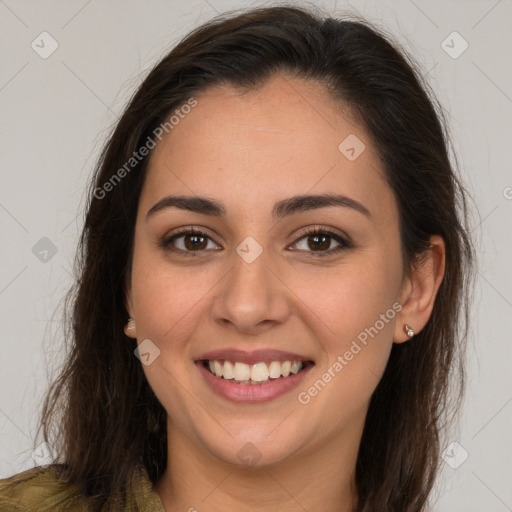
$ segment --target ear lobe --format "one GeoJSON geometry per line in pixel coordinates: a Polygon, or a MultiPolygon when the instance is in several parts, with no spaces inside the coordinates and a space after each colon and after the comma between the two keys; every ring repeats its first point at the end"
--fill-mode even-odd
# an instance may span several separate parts
{"type": "Polygon", "coordinates": [[[133,318],[129,318],[127,323],[125,324],[124,328],[124,332],[126,336],[131,338],[136,339],[136,328],[135,321],[133,318]]]}
{"type": "Polygon", "coordinates": [[[402,309],[398,315],[395,327],[394,343],[402,343],[410,339],[403,327],[407,325],[417,334],[423,329],[431,315],[436,296],[444,276],[445,268],[445,244],[443,238],[434,234],[430,239],[430,247],[418,263],[414,264],[409,276],[405,280],[400,298],[402,309]]]}

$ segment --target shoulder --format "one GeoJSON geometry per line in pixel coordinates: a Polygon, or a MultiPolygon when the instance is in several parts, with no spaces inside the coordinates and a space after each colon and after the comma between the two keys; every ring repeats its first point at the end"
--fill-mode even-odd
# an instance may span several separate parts
{"type": "MultiPolygon", "coordinates": [[[[49,466],[33,468],[4,479],[0,479],[0,512],[87,512],[98,511],[93,506],[90,499],[85,496],[77,485],[68,483],[62,475],[64,467],[60,464],[54,464],[49,466]]],[[[149,478],[147,471],[143,467],[139,467],[134,473],[131,483],[128,487],[126,498],[121,508],[114,495],[112,505],[107,505],[100,510],[122,510],[126,512],[150,511],[159,512],[165,512],[163,505],[149,478]]]]}
{"type": "Polygon", "coordinates": [[[14,475],[5,479],[0,479],[0,510],[4,512],[35,511],[46,512],[55,511],[89,511],[87,498],[82,495],[78,487],[68,483],[61,476],[61,467],[56,464],[50,466],[33,468],[14,475]]]}

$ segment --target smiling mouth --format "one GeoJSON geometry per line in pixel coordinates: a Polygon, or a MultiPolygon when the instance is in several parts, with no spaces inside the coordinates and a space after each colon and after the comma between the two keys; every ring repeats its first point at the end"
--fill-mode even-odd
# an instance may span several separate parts
{"type": "Polygon", "coordinates": [[[212,374],[219,378],[238,384],[253,385],[263,384],[290,377],[299,373],[309,366],[315,364],[311,361],[273,361],[269,363],[264,362],[260,362],[251,365],[240,362],[233,362],[226,360],[202,360],[201,362],[206,369],[212,374]]]}

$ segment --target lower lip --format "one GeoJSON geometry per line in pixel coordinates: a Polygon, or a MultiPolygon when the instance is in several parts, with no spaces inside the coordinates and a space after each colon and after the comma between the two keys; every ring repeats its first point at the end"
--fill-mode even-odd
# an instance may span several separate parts
{"type": "Polygon", "coordinates": [[[200,360],[196,364],[206,382],[212,389],[216,393],[226,399],[236,402],[261,402],[271,400],[283,395],[298,386],[305,376],[313,366],[312,364],[308,365],[298,373],[285,378],[275,379],[263,384],[240,384],[215,376],[205,367],[200,360]]]}

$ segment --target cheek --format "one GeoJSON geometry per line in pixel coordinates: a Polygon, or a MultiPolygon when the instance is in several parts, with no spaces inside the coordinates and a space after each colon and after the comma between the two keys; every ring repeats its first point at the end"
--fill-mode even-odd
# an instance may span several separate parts
{"type": "Polygon", "coordinates": [[[301,298],[314,312],[321,321],[322,330],[316,333],[324,357],[320,360],[321,381],[310,396],[321,393],[324,383],[329,390],[318,401],[318,406],[325,409],[325,413],[334,420],[334,416],[344,418],[349,411],[353,412],[368,401],[385,369],[392,346],[395,318],[401,306],[397,301],[401,273],[400,265],[388,263],[398,261],[375,251],[357,259],[362,263],[347,264],[312,277],[303,275],[297,283],[301,298]],[[329,410],[337,402],[341,408],[329,410]]]}
{"type": "MultiPolygon", "coordinates": [[[[171,265],[160,257],[142,251],[134,256],[132,279],[133,302],[137,317],[137,337],[139,345],[145,338],[150,340],[160,349],[160,355],[149,365],[144,365],[143,369],[150,386],[168,414],[186,430],[194,429],[187,412],[197,402],[198,397],[191,401],[189,392],[182,391],[193,389],[188,380],[192,363],[190,340],[199,321],[207,312],[205,307],[207,291],[215,284],[208,282],[208,272],[200,272],[192,267],[185,269],[171,265]]],[[[195,414],[203,414],[202,408],[198,408],[195,414]]]]}
{"type": "Polygon", "coordinates": [[[133,288],[134,306],[137,313],[137,334],[154,340],[166,345],[167,339],[179,340],[175,333],[184,325],[191,322],[194,316],[202,312],[207,291],[214,285],[208,283],[208,274],[192,268],[184,269],[175,267],[157,262],[151,265],[147,265],[141,260],[139,265],[136,260],[134,263],[132,284],[133,288]]]}
{"type": "MultiPolygon", "coordinates": [[[[337,346],[348,339],[355,338],[367,328],[371,327],[380,319],[380,315],[385,313],[391,309],[385,320],[393,319],[396,313],[392,307],[398,296],[397,292],[399,285],[400,277],[397,268],[386,268],[380,258],[371,259],[367,257],[367,261],[361,264],[350,264],[333,267],[328,271],[323,270],[316,273],[297,273],[294,282],[294,287],[303,302],[312,309],[325,326],[325,330],[338,340],[337,346]]],[[[392,331],[392,322],[384,322],[384,326],[379,322],[377,327],[387,335],[392,331]]]]}
{"type": "Polygon", "coordinates": [[[324,356],[320,362],[316,378],[310,387],[299,390],[297,399],[300,404],[310,408],[311,417],[322,417],[325,433],[335,434],[342,425],[347,424],[351,418],[360,418],[366,409],[370,399],[385,369],[392,346],[395,317],[400,306],[396,301],[397,280],[393,278],[393,268],[384,273],[382,265],[365,265],[364,269],[340,268],[338,272],[323,277],[317,276],[314,287],[305,277],[300,284],[304,301],[313,308],[325,327],[317,335],[324,356]]]}

